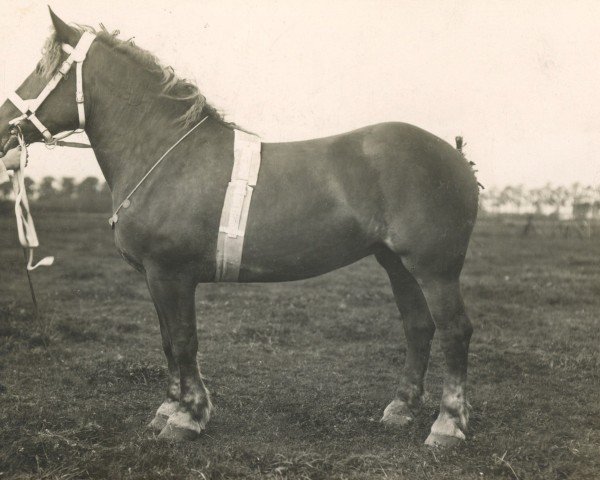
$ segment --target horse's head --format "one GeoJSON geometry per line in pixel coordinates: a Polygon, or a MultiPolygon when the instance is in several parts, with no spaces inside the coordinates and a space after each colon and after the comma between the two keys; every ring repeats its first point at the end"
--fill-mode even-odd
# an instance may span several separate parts
{"type": "Polygon", "coordinates": [[[155,134],[174,125],[188,126],[198,121],[204,112],[218,117],[194,84],[175,76],[172,68],[163,66],[153,54],[138,47],[130,40],[121,40],[116,37],[118,32],[109,33],[102,25],[101,31],[69,26],[50,10],[54,31],[46,43],[42,57],[36,68],[9,99],[0,106],[0,156],[18,143],[11,123],[17,122],[26,143],[44,140],[52,145],[57,139],[54,135],[93,125],[109,125],[95,119],[120,119],[121,125],[114,121],[110,124],[113,131],[120,132],[123,125],[130,127],[132,121],[141,122],[155,134]]]}
{"type": "MultiPolygon", "coordinates": [[[[14,134],[14,127],[9,122],[20,117],[25,116],[19,123],[20,128],[27,143],[37,142],[44,139],[39,124],[53,134],[69,130],[73,130],[79,127],[79,117],[76,99],[76,75],[74,63],[43,102],[35,110],[35,118],[27,117],[27,112],[22,112],[19,108],[24,109],[27,105],[22,104],[18,108],[15,102],[19,103],[19,99],[14,100],[6,100],[0,107],[0,156],[16,145],[17,140],[14,134]],[[39,122],[37,127],[36,117],[39,122]]],[[[44,56],[35,69],[16,90],[16,94],[23,100],[36,99],[52,80],[52,78],[63,62],[70,56],[63,50],[62,45],[67,45],[73,47],[77,45],[82,35],[81,31],[70,26],[64,22],[50,10],[50,14],[55,31],[48,42],[44,52],[44,56]]],[[[85,105],[86,111],[90,105],[85,105]]]]}

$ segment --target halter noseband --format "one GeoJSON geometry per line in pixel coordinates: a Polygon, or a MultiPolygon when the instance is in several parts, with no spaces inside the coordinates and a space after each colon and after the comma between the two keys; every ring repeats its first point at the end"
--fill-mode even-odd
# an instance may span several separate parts
{"type": "Polygon", "coordinates": [[[36,99],[23,100],[15,91],[9,94],[8,99],[21,111],[22,115],[9,121],[9,125],[13,126],[17,126],[24,120],[29,120],[41,133],[47,145],[56,145],[58,140],[75,133],[80,133],[84,131],[85,125],[85,115],[82,70],[83,63],[90,47],[96,36],[90,32],[84,31],[75,48],[67,44],[63,43],[61,48],[70,55],[62,64],[55,75],[51,79],[36,99]],[[36,115],[36,111],[49,95],[57,86],[61,79],[65,78],[71,67],[74,62],[76,63],[76,101],[79,119],[79,128],[59,136],[53,136],[36,115]]]}

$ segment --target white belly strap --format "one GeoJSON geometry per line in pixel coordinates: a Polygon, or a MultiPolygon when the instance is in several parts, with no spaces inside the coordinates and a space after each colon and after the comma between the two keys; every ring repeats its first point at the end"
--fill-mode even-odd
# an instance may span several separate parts
{"type": "Polygon", "coordinates": [[[231,180],[228,185],[221,216],[217,245],[215,282],[238,282],[243,249],[244,238],[253,189],[256,185],[261,161],[261,142],[259,137],[240,131],[235,129],[234,152],[234,163],[232,171],[231,180]]]}

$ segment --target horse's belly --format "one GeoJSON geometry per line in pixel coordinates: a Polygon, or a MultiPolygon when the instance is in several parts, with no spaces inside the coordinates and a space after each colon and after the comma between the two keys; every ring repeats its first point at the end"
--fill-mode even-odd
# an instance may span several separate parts
{"type": "Polygon", "coordinates": [[[353,140],[341,137],[336,141],[326,140],[276,147],[264,146],[263,163],[250,208],[240,271],[240,282],[262,282],[295,280],[319,275],[352,263],[370,254],[381,233],[382,225],[382,209],[377,175],[369,165],[362,151],[353,144],[353,140]]]}
{"type": "Polygon", "coordinates": [[[282,252],[276,252],[271,255],[260,256],[244,255],[240,272],[239,282],[277,282],[298,280],[317,276],[353,263],[373,253],[368,245],[353,241],[343,240],[334,245],[319,245],[317,249],[310,249],[282,252]]]}
{"type": "Polygon", "coordinates": [[[325,273],[355,262],[372,253],[373,240],[364,224],[357,219],[349,216],[344,216],[339,212],[334,210],[313,218],[282,224],[279,228],[247,236],[240,271],[240,282],[262,282],[289,281],[312,277],[325,273]]]}

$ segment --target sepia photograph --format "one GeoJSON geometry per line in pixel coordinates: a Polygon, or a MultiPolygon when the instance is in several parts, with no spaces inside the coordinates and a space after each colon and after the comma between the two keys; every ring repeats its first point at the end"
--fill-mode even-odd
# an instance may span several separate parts
{"type": "Polygon", "coordinates": [[[0,0],[0,363],[0,479],[407,479],[591,480],[600,478],[600,4],[594,0],[435,0],[178,0],[74,1],[0,0]]]}

